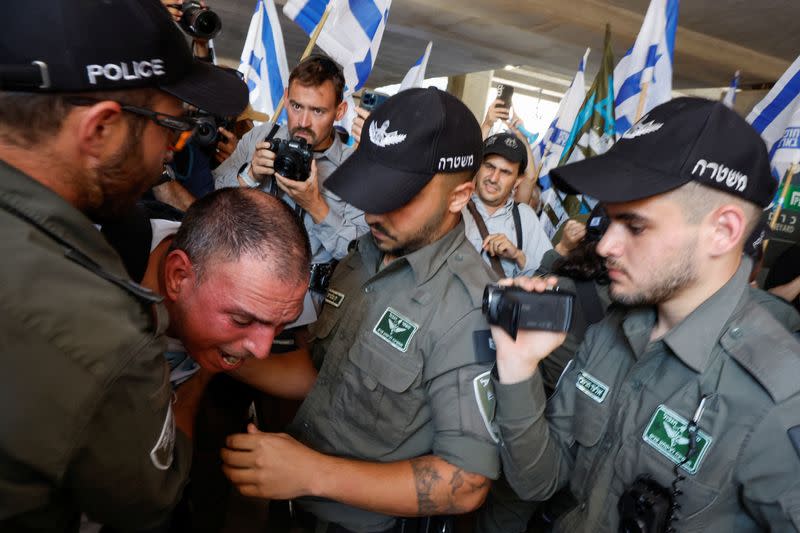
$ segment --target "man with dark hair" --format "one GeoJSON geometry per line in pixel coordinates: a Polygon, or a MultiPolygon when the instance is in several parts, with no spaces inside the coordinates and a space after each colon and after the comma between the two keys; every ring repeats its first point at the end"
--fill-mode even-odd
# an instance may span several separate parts
{"type": "Polygon", "coordinates": [[[156,181],[175,146],[191,134],[195,122],[182,115],[182,101],[221,114],[237,114],[247,103],[246,87],[234,76],[193,60],[183,37],[157,0],[56,1],[41,3],[16,0],[5,3],[7,27],[0,36],[0,252],[4,258],[0,269],[1,345],[0,414],[0,530],[77,532],[81,510],[98,522],[127,530],[157,527],[165,521],[184,487],[190,456],[186,424],[176,429],[175,418],[188,403],[180,394],[174,407],[163,350],[167,314],[157,295],[129,280],[118,256],[93,224],[120,217],[156,181]]]}
{"type": "MultiPolygon", "coordinates": [[[[679,98],[658,106],[639,121],[604,155],[552,170],[555,184],[570,193],[583,192],[605,203],[610,223],[596,249],[608,269],[610,297],[617,303],[602,322],[593,327],[559,381],[554,395],[545,403],[539,362],[563,342],[564,334],[540,331],[520,331],[515,342],[500,328],[491,328],[497,347],[497,420],[502,436],[501,454],[505,476],[521,498],[544,500],[567,485],[579,503],[558,521],[554,531],[797,531],[800,524],[800,389],[796,377],[800,371],[800,344],[749,288],[750,259],[742,253],[744,244],[776,190],[763,140],[741,117],[718,102],[695,98],[679,98]]],[[[556,280],[517,278],[514,283],[528,290],[543,291],[556,280]]]]}
{"type": "Polygon", "coordinates": [[[329,179],[330,189],[365,212],[372,233],[359,238],[354,250],[335,271],[322,315],[309,332],[315,361],[322,364],[313,386],[299,392],[306,397],[287,434],[260,433],[251,425],[248,434],[230,436],[223,457],[226,473],[245,495],[276,499],[298,498],[298,517],[310,531],[350,532],[416,531],[409,517],[464,513],[480,506],[499,467],[491,423],[493,396],[487,387],[493,358],[487,325],[480,311],[483,290],[491,274],[465,236],[461,213],[474,187],[471,179],[481,159],[481,129],[471,112],[453,96],[434,88],[405,90],[385,102],[368,117],[358,151],[329,179]]]}
{"type": "Polygon", "coordinates": [[[537,270],[544,255],[552,246],[535,213],[527,204],[515,202],[514,191],[523,179],[528,162],[527,149],[522,140],[512,133],[498,133],[487,138],[484,142],[482,163],[475,176],[475,191],[463,214],[467,237],[500,277],[512,277],[525,274],[531,275],[537,270]]]}
{"type": "MultiPolygon", "coordinates": [[[[306,234],[291,210],[282,202],[259,191],[222,188],[192,204],[167,250],[165,240],[151,255],[150,265],[155,267],[157,292],[164,296],[170,319],[167,334],[180,340],[188,354],[202,367],[215,371],[230,371],[239,367],[246,358],[264,359],[268,356],[274,336],[299,315],[308,281],[310,251],[306,234]]],[[[146,273],[144,285],[152,283],[146,273]]]]}
{"type": "Polygon", "coordinates": [[[275,156],[270,142],[264,140],[273,127],[273,123],[266,123],[248,132],[238,144],[233,154],[213,172],[217,187],[246,185],[251,187],[259,185],[286,200],[302,217],[310,237],[315,272],[312,276],[312,288],[324,297],[325,290],[324,283],[318,285],[317,278],[326,280],[331,270],[330,262],[346,256],[348,244],[368,230],[362,212],[343,201],[325,186],[326,179],[352,153],[352,149],[343,144],[335,132],[333,124],[344,116],[348,104],[343,101],[344,78],[341,68],[330,58],[320,55],[312,55],[295,67],[290,76],[284,99],[288,122],[278,129],[274,139],[302,138],[311,147],[318,173],[304,181],[296,181],[274,173],[275,156]]]}

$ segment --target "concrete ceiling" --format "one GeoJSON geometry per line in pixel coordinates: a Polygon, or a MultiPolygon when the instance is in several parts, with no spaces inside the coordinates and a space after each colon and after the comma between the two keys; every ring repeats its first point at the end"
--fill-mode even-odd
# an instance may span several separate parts
{"type": "MultiPolygon", "coordinates": [[[[650,0],[494,0],[481,2],[470,0],[394,0],[378,58],[368,85],[376,87],[399,82],[407,70],[421,54],[430,39],[434,44],[427,71],[428,78],[503,68],[507,64],[552,75],[552,80],[539,80],[534,85],[563,93],[563,80],[572,77],[586,46],[593,48],[587,68],[587,83],[593,78],[600,61],[605,23],[611,23],[614,58],[619,59],[632,44],[650,0]]],[[[679,89],[727,86],[735,69],[742,70],[742,87],[757,86],[774,82],[800,53],[800,1],[794,0],[683,0],[680,7],[679,26],[676,42],[674,88],[679,89]]],[[[237,64],[256,0],[206,0],[223,19],[223,32],[216,40],[217,52],[227,64],[237,64]]],[[[277,0],[290,68],[296,63],[307,43],[307,37],[294,23],[284,17],[280,9],[285,0],[277,0]]]]}

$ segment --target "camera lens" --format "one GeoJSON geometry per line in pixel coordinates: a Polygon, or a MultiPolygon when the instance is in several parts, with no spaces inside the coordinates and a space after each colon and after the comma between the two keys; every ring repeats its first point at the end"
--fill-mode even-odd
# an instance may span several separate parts
{"type": "Polygon", "coordinates": [[[216,123],[212,117],[202,116],[197,119],[197,128],[192,138],[193,142],[200,146],[207,147],[215,145],[219,138],[219,134],[216,123]]]}
{"type": "Polygon", "coordinates": [[[274,168],[277,173],[284,177],[291,178],[297,174],[298,170],[298,165],[294,157],[290,154],[277,158],[274,163],[274,168]]]}
{"type": "Polygon", "coordinates": [[[198,34],[211,38],[217,35],[221,29],[221,21],[218,15],[212,11],[206,10],[202,10],[196,16],[193,26],[198,34]]]}
{"type": "Polygon", "coordinates": [[[182,15],[180,21],[180,25],[186,33],[194,37],[206,39],[210,39],[216,36],[221,30],[222,26],[220,17],[214,12],[209,9],[203,7],[197,2],[191,1],[183,3],[182,10],[182,15]]]}

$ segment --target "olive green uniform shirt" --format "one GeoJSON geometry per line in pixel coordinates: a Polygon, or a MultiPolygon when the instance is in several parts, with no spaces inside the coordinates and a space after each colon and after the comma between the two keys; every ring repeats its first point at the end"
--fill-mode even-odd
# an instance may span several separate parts
{"type": "Polygon", "coordinates": [[[89,219],[49,189],[0,161],[0,368],[0,531],[77,532],[81,510],[95,521],[123,529],[151,528],[167,518],[183,487],[190,460],[189,441],[175,431],[168,368],[162,354],[166,312],[162,305],[154,315],[154,295],[129,281],[121,261],[89,219]]]}
{"type": "Polygon", "coordinates": [[[521,497],[542,501],[567,484],[580,504],[558,522],[556,531],[616,532],[619,520],[617,504],[623,491],[641,474],[647,474],[668,490],[676,477],[672,469],[686,454],[686,422],[692,419],[704,395],[708,397],[700,420],[697,453],[682,473],[687,477],[680,483],[678,520],[671,525],[682,532],[796,531],[800,522],[800,343],[753,297],[746,281],[752,264],[745,259],[730,281],[658,341],[648,340],[657,316],[653,307],[613,311],[604,321],[589,329],[586,340],[562,377],[553,398],[545,405],[540,372],[527,381],[511,385],[495,384],[498,404],[497,420],[502,436],[501,454],[505,476],[521,497]]]}
{"type": "MultiPolygon", "coordinates": [[[[369,234],[357,241],[357,249],[341,262],[334,273],[324,311],[311,330],[315,361],[323,360],[317,381],[290,427],[290,433],[305,444],[325,454],[378,462],[398,461],[433,454],[462,469],[496,479],[500,466],[496,444],[488,426],[492,414],[482,417],[478,400],[491,395],[489,374],[494,358],[487,324],[481,312],[482,293],[492,274],[465,237],[462,223],[437,241],[378,270],[383,257],[369,234]]],[[[325,521],[336,522],[356,532],[381,531],[393,525],[394,518],[325,500],[305,498],[301,505],[325,521]]]]}

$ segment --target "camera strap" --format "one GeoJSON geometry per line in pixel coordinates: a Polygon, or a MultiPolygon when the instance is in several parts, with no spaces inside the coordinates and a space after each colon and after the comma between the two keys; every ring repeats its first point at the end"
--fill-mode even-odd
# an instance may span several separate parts
{"type": "Polygon", "coordinates": [[[512,214],[515,226],[515,230],[517,239],[517,248],[522,251],[523,241],[523,235],[522,228],[521,219],[518,202],[514,202],[512,208],[512,214]]]}
{"type": "MultiPolygon", "coordinates": [[[[471,198],[467,205],[467,209],[475,221],[477,227],[480,235],[483,241],[489,235],[488,230],[482,217],[478,211],[473,200],[471,198]]],[[[489,256],[491,267],[501,278],[505,278],[506,276],[501,264],[499,257],[490,255],[489,256]]]]}

